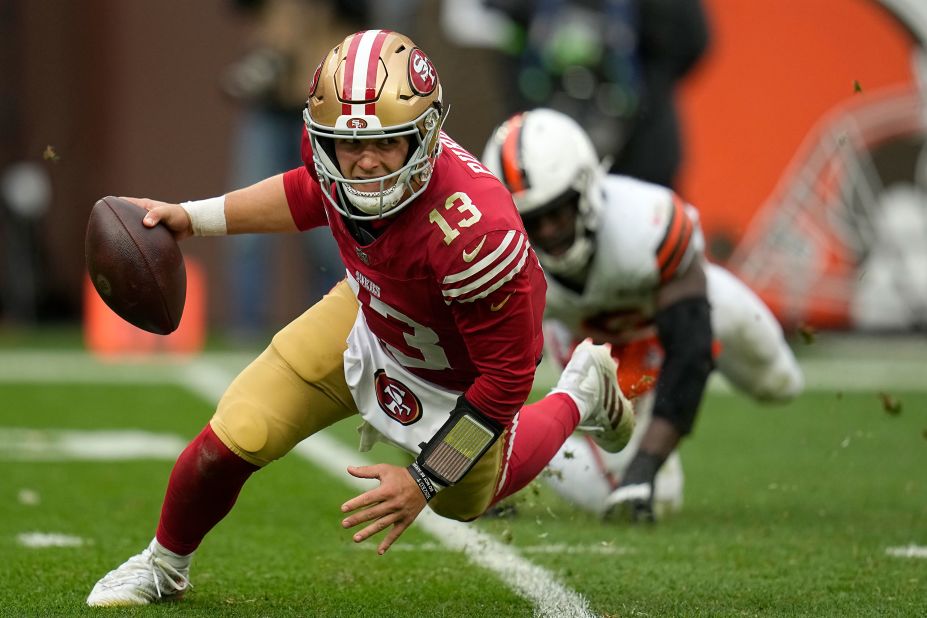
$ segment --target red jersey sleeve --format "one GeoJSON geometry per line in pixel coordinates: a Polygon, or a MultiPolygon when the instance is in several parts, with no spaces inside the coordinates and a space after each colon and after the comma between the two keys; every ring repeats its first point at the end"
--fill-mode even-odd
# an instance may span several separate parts
{"type": "Polygon", "coordinates": [[[328,224],[323,203],[324,197],[314,168],[313,153],[307,130],[303,127],[301,142],[301,156],[304,166],[289,171],[284,174],[284,186],[291,215],[298,229],[302,231],[328,224]]]}
{"type": "Polygon", "coordinates": [[[286,196],[291,215],[298,229],[302,231],[328,224],[323,202],[324,198],[319,183],[310,176],[308,170],[304,167],[299,167],[284,173],[283,179],[286,196]]]}
{"type": "Polygon", "coordinates": [[[546,284],[543,274],[523,232],[516,230],[493,231],[472,241],[461,254],[451,273],[442,279],[442,293],[450,305],[471,359],[479,374],[465,394],[469,402],[482,412],[507,426],[529,395],[543,346],[541,330],[546,284]]]}

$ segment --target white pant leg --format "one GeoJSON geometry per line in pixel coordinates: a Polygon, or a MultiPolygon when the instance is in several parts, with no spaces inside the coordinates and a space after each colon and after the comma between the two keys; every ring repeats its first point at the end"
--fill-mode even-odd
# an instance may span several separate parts
{"type": "Polygon", "coordinates": [[[798,395],[804,387],[803,374],[791,350],[786,342],[780,325],[769,309],[753,291],[726,269],[710,263],[707,268],[708,296],[712,311],[712,326],[715,338],[721,342],[721,351],[717,361],[717,367],[721,374],[738,389],[761,401],[787,401],[798,395]]]}

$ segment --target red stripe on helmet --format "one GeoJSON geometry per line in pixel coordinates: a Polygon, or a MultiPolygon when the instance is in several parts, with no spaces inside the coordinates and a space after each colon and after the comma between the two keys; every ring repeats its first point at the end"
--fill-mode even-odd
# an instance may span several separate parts
{"type": "Polygon", "coordinates": [[[351,39],[346,57],[345,70],[343,77],[342,90],[342,115],[351,115],[350,104],[346,102],[353,99],[352,87],[357,53],[364,32],[357,32],[351,39]]]}
{"type": "MultiPolygon", "coordinates": [[[[387,31],[380,31],[376,36],[372,45],[367,67],[366,86],[365,100],[370,101],[376,99],[377,77],[379,66],[380,55],[385,39],[387,35],[387,31]]],[[[365,108],[365,113],[369,115],[376,115],[376,103],[368,103],[365,108]]]]}

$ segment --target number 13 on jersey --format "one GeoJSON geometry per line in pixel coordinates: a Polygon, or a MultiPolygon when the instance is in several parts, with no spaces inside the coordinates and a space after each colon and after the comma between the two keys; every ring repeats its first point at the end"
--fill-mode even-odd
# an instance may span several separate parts
{"type": "MultiPolygon", "coordinates": [[[[449,210],[456,205],[456,210],[464,216],[457,224],[457,228],[467,228],[480,221],[482,214],[467,194],[462,192],[453,193],[445,202],[444,210],[449,210]]],[[[429,214],[429,221],[437,225],[444,234],[444,244],[449,245],[460,235],[460,231],[451,226],[447,220],[438,209],[432,209],[429,214]]]]}

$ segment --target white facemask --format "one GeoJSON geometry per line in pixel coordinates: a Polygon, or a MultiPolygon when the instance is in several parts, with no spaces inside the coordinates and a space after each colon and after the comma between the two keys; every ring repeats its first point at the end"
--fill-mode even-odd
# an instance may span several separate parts
{"type": "Polygon", "coordinates": [[[375,214],[389,211],[395,207],[399,202],[403,195],[405,183],[397,182],[392,187],[383,191],[377,191],[365,192],[357,190],[352,184],[342,183],[345,195],[352,205],[365,214],[375,214]]]}

